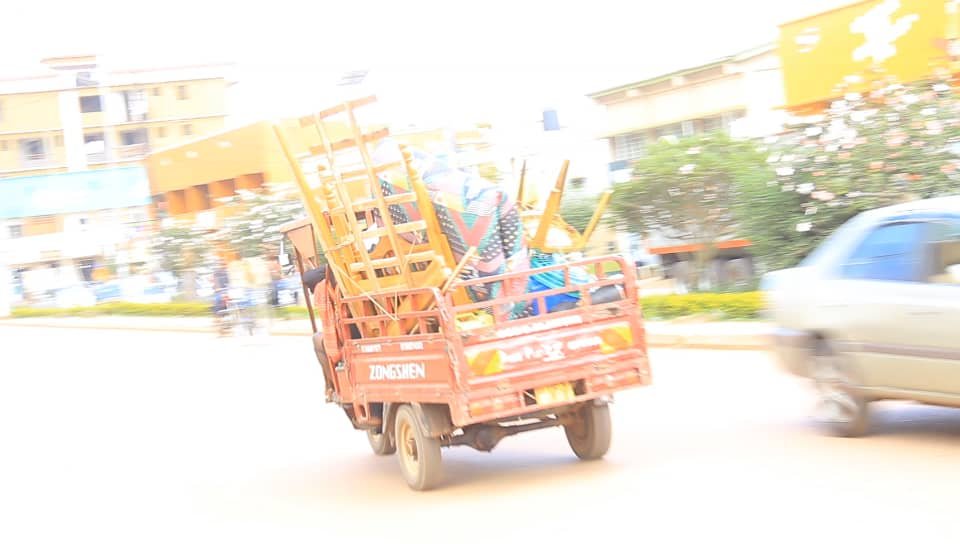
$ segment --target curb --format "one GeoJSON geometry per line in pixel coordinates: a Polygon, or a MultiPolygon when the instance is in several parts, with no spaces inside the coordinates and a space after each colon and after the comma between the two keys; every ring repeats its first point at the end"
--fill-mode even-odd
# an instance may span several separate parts
{"type": "MultiPolygon", "coordinates": [[[[703,350],[760,351],[765,351],[770,348],[772,339],[768,335],[742,334],[725,336],[719,335],[701,335],[657,334],[647,331],[646,338],[648,347],[657,348],[703,350]]],[[[128,325],[106,325],[93,323],[73,322],[56,323],[52,322],[29,322],[27,318],[12,318],[10,319],[0,319],[0,326],[19,327],[125,331],[138,332],[162,332],[216,334],[216,330],[212,327],[182,326],[156,326],[132,324],[128,325]]],[[[307,337],[312,334],[308,329],[303,331],[280,330],[270,332],[269,336],[294,337],[298,336],[307,337]]]]}

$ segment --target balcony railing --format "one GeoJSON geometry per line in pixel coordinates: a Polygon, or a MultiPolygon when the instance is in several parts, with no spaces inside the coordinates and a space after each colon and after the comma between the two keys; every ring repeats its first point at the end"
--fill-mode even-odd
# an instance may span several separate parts
{"type": "Polygon", "coordinates": [[[44,167],[49,165],[51,162],[51,157],[45,153],[37,153],[35,154],[21,154],[21,166],[28,168],[44,167]]]}
{"type": "Polygon", "coordinates": [[[117,160],[122,160],[139,159],[144,157],[149,153],[150,149],[149,144],[145,143],[138,144],[135,144],[120,146],[115,149],[116,153],[115,153],[117,160]]]}

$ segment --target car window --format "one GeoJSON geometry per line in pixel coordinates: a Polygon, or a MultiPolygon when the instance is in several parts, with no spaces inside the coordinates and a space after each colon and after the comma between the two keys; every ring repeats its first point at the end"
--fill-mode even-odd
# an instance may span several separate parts
{"type": "Polygon", "coordinates": [[[835,263],[846,255],[849,248],[849,240],[856,237],[856,233],[875,221],[868,212],[863,212],[850,219],[832,233],[801,261],[800,266],[813,266],[826,265],[830,267],[830,263],[835,263]]]}
{"type": "Polygon", "coordinates": [[[960,285],[960,219],[947,219],[931,223],[931,240],[927,252],[929,260],[928,274],[928,281],[932,283],[960,285]]]}
{"type": "Polygon", "coordinates": [[[898,223],[880,226],[869,232],[843,264],[840,271],[842,278],[889,281],[902,281],[907,282],[923,280],[922,253],[927,227],[925,223],[915,222],[911,223],[898,223]]]}

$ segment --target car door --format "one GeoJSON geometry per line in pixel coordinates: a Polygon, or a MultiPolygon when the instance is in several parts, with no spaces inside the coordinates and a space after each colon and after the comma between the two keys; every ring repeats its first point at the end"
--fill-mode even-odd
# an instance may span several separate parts
{"type": "Polygon", "coordinates": [[[960,285],[945,280],[950,259],[956,258],[957,242],[951,242],[950,222],[923,219],[898,221],[879,225],[869,231],[838,268],[822,310],[835,312],[833,323],[843,346],[857,363],[857,379],[865,386],[890,393],[945,395],[960,394],[960,336],[957,331],[960,320],[960,285]]]}
{"type": "Polygon", "coordinates": [[[828,274],[829,279],[822,284],[820,293],[816,293],[817,310],[835,347],[849,355],[848,359],[855,364],[856,380],[865,387],[897,387],[914,388],[922,383],[914,374],[901,372],[905,364],[912,364],[915,358],[906,354],[902,347],[915,341],[911,326],[916,320],[913,304],[924,278],[924,242],[928,237],[929,224],[922,221],[898,221],[878,224],[867,231],[862,237],[828,274]]]}
{"type": "Polygon", "coordinates": [[[929,239],[924,246],[925,276],[922,282],[910,285],[909,298],[904,304],[905,318],[903,329],[910,334],[901,340],[898,354],[913,358],[914,365],[891,368],[885,381],[934,395],[928,400],[936,400],[936,395],[953,396],[960,400],[960,217],[945,217],[930,221],[928,232],[929,239]]]}

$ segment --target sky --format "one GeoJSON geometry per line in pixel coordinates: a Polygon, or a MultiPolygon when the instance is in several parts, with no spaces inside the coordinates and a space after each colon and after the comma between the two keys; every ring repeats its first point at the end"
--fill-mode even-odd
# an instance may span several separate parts
{"type": "Polygon", "coordinates": [[[371,69],[370,82],[403,122],[450,124],[522,118],[533,123],[544,108],[560,108],[562,123],[574,122],[591,107],[584,94],[725,56],[776,39],[778,24],[850,2],[842,0],[592,0],[588,2],[546,2],[489,0],[474,3],[427,0],[373,2],[360,0],[239,2],[160,0],[154,2],[106,0],[95,2],[36,0],[5,5],[0,32],[0,76],[13,73],[45,56],[91,53],[106,55],[117,65],[160,65],[217,60],[236,61],[236,88],[231,106],[240,122],[309,112],[326,104],[332,83],[346,70],[371,69]]]}

